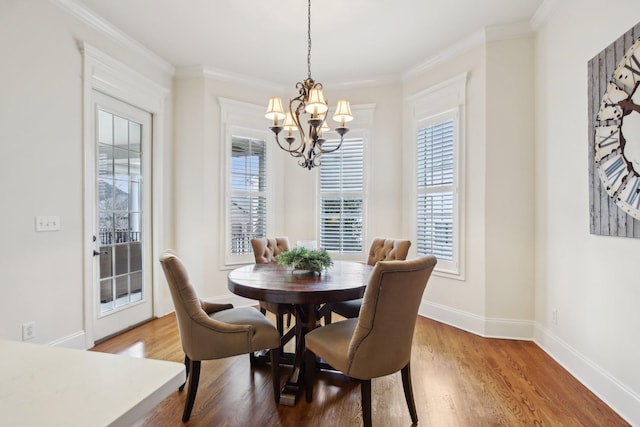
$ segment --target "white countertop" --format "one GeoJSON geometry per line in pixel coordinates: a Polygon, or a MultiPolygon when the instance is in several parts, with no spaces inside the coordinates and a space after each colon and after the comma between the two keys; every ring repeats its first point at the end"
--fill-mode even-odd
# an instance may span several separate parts
{"type": "Polygon", "coordinates": [[[18,342],[0,340],[0,426],[131,426],[141,419],[145,414],[177,389],[185,380],[185,369],[182,363],[155,360],[18,342]]]}

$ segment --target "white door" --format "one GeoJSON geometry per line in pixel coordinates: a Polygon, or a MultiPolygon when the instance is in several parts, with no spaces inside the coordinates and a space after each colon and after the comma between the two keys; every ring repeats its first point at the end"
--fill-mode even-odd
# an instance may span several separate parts
{"type": "Polygon", "coordinates": [[[148,319],[153,315],[151,265],[151,114],[95,91],[93,95],[94,117],[94,145],[95,171],[94,182],[95,196],[93,236],[94,250],[93,316],[94,320],[93,339],[97,340],[109,336],[148,319]]]}

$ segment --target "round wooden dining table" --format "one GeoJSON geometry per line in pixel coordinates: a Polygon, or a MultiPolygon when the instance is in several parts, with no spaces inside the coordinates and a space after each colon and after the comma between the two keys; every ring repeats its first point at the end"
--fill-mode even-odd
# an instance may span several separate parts
{"type": "Polygon", "coordinates": [[[298,274],[289,267],[275,263],[246,265],[231,271],[228,276],[228,288],[232,293],[247,298],[276,303],[293,305],[296,321],[295,326],[296,348],[293,360],[293,369],[281,392],[279,403],[294,406],[302,388],[304,352],[305,348],[304,337],[307,332],[319,326],[318,309],[325,303],[362,298],[373,267],[363,263],[344,261],[334,261],[334,265],[320,274],[298,274]]]}

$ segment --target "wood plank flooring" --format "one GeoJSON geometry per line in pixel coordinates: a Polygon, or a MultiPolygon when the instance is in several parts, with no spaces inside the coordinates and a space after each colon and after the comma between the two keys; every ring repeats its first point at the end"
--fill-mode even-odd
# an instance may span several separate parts
{"type": "MultiPolygon", "coordinates": [[[[479,426],[629,426],[626,422],[532,342],[483,338],[419,316],[416,326],[411,364],[413,385],[420,426],[479,426]]],[[[314,401],[308,405],[302,395],[296,407],[277,405],[273,401],[269,366],[262,366],[250,369],[248,356],[238,356],[227,359],[203,362],[199,388],[189,426],[278,426],[361,426],[360,391],[357,383],[337,373],[329,372],[318,373],[314,390],[314,401]]],[[[149,322],[97,345],[91,350],[182,362],[183,357],[175,318],[172,314],[149,322]]],[[[411,426],[411,421],[404,399],[400,373],[372,380],[373,426],[411,426]]],[[[180,426],[186,393],[176,391],[147,416],[142,426],[180,426]]],[[[282,381],[289,370],[285,366],[282,381]]]]}

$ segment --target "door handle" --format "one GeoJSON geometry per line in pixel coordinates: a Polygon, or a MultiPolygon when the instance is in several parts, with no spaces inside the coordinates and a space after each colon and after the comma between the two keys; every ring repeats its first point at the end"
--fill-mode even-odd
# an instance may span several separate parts
{"type": "Polygon", "coordinates": [[[98,251],[97,252],[94,248],[93,252],[93,256],[98,256],[104,254],[108,254],[108,252],[106,251],[102,252],[98,251]]]}

